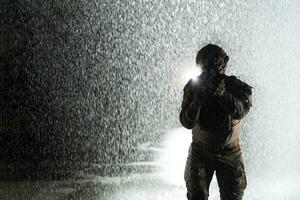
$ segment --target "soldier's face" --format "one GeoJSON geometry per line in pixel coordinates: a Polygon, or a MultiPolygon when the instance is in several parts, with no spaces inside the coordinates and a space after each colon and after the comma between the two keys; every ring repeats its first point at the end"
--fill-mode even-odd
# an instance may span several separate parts
{"type": "Polygon", "coordinates": [[[218,73],[220,74],[224,74],[226,69],[226,63],[225,65],[221,65],[218,69],[218,73]]]}
{"type": "Polygon", "coordinates": [[[229,59],[229,58],[224,51],[222,51],[217,54],[217,58],[216,62],[217,66],[219,66],[217,70],[219,74],[224,74],[226,69],[226,65],[229,59]]]}

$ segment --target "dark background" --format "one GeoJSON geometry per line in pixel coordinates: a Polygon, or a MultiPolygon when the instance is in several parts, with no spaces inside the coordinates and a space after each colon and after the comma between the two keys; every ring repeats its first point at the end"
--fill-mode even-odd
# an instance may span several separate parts
{"type": "MultiPolygon", "coordinates": [[[[168,58],[160,52],[172,52],[171,41],[172,36],[162,31],[169,28],[167,24],[155,24],[152,20],[158,20],[169,17],[158,11],[153,11],[159,6],[149,2],[144,10],[130,9],[130,4],[82,1],[52,1],[1,1],[1,33],[1,67],[0,126],[1,130],[0,139],[0,150],[1,160],[38,162],[44,160],[65,160],[96,161],[102,163],[113,163],[136,159],[133,148],[144,142],[156,143],[165,130],[179,125],[177,118],[178,107],[181,96],[181,87],[179,94],[174,82],[175,72],[172,67],[165,68],[164,62],[169,61],[171,66],[173,58],[171,54],[168,58]],[[142,24],[148,33],[140,29],[142,24]],[[135,17],[139,14],[143,19],[135,17]]],[[[185,41],[178,41],[179,45],[185,41]]]]}

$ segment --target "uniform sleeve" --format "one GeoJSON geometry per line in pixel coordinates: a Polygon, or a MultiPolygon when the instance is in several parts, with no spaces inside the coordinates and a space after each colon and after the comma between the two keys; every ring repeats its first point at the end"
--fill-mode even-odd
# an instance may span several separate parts
{"type": "Polygon", "coordinates": [[[200,99],[194,99],[194,94],[192,88],[192,80],[190,80],[186,85],[184,88],[183,100],[182,100],[180,116],[179,116],[181,124],[186,128],[188,129],[192,129],[194,127],[199,116],[200,110],[200,99]]]}
{"type": "Polygon", "coordinates": [[[252,105],[252,87],[241,81],[236,78],[232,78],[233,80],[232,84],[233,86],[225,90],[223,94],[219,97],[222,104],[228,112],[232,117],[233,119],[237,119],[237,120],[241,119],[249,112],[250,108],[252,105]]]}

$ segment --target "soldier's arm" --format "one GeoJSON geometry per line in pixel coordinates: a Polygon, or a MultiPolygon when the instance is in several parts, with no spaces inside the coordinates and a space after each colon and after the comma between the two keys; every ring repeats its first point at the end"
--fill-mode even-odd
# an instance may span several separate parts
{"type": "Polygon", "coordinates": [[[237,91],[229,92],[231,91],[224,90],[223,94],[219,96],[221,102],[233,119],[237,119],[237,120],[241,119],[249,112],[250,108],[252,105],[252,93],[251,89],[252,87],[241,81],[236,78],[233,79],[234,83],[236,87],[233,88],[237,91]]]}
{"type": "Polygon", "coordinates": [[[186,128],[188,129],[192,129],[195,125],[200,111],[200,99],[194,99],[194,96],[192,88],[192,80],[188,80],[190,81],[185,85],[184,90],[183,98],[181,106],[181,111],[179,116],[181,124],[186,128]]]}

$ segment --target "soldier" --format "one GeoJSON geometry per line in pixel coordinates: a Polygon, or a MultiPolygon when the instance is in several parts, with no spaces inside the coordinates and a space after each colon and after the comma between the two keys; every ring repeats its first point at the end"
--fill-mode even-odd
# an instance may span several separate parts
{"type": "Polygon", "coordinates": [[[229,59],[226,53],[220,46],[209,44],[200,49],[196,57],[196,62],[202,69],[202,73],[194,79],[190,79],[184,88],[184,92],[180,115],[180,121],[183,126],[188,129],[192,129],[192,142],[190,146],[184,174],[187,190],[187,196],[188,200],[208,200],[209,192],[209,186],[215,170],[219,188],[221,200],[241,200],[247,185],[244,163],[239,141],[240,135],[240,121],[249,111],[252,104],[251,98],[252,92],[252,87],[234,76],[229,76],[225,75],[226,65],[229,59]]]}

